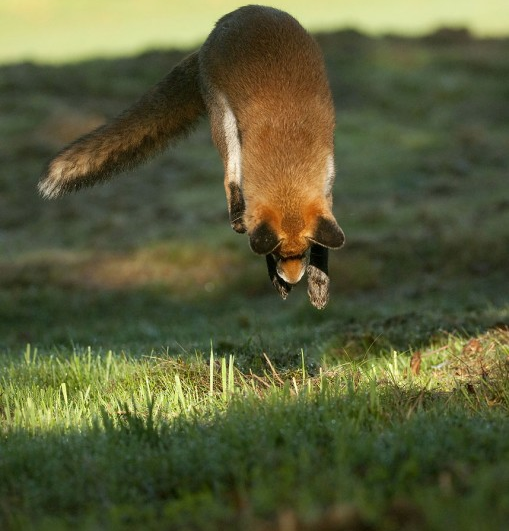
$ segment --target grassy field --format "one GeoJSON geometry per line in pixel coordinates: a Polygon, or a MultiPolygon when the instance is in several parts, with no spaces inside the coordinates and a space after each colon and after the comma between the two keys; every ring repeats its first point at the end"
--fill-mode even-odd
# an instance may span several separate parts
{"type": "Polygon", "coordinates": [[[111,183],[50,203],[37,198],[35,186],[44,163],[66,143],[126,107],[183,56],[178,52],[151,52],[138,57],[54,66],[15,63],[0,70],[0,529],[198,529],[297,530],[504,529],[509,518],[509,276],[509,90],[509,41],[475,40],[463,32],[440,32],[424,39],[372,38],[350,31],[321,36],[337,108],[335,213],[347,236],[347,246],[331,256],[331,303],[322,313],[309,306],[304,285],[297,286],[286,301],[279,300],[267,277],[263,260],[250,253],[246,239],[230,230],[223,193],[221,163],[211,144],[206,123],[176,149],[111,183]]]}

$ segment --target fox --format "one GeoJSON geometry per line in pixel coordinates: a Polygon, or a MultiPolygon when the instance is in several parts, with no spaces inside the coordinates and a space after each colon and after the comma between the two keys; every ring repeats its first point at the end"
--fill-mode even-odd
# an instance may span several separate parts
{"type": "Polygon", "coordinates": [[[291,14],[272,7],[249,5],[237,9],[219,19],[201,47],[186,57],[135,103],[115,118],[69,144],[48,163],[38,184],[40,195],[49,199],[107,180],[114,175],[133,168],[189,134],[202,117],[208,116],[213,142],[222,159],[224,168],[224,185],[231,228],[238,233],[247,233],[250,247],[255,254],[265,256],[269,278],[282,299],[286,299],[292,288],[307,273],[309,299],[314,308],[323,309],[329,300],[328,250],[343,247],[345,236],[332,211],[332,190],[335,177],[334,148],[335,110],[322,52],[316,41],[291,14]]]}

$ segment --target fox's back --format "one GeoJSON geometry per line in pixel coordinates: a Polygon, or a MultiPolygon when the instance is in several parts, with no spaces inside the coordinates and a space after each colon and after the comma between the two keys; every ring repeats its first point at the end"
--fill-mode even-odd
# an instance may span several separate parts
{"type": "Polygon", "coordinates": [[[327,180],[327,163],[333,149],[334,109],[321,50],[316,42],[291,15],[273,8],[258,6],[246,6],[220,19],[200,51],[200,69],[206,90],[218,91],[225,97],[235,116],[242,147],[243,176],[249,176],[243,183],[243,191],[248,204],[253,195],[266,195],[268,200],[292,196],[296,204],[303,204],[303,198],[317,193],[323,197],[323,182],[327,180]]]}
{"type": "Polygon", "coordinates": [[[231,93],[240,93],[248,99],[265,96],[270,103],[276,94],[283,97],[289,93],[304,98],[318,94],[326,100],[330,99],[330,92],[322,90],[327,86],[327,78],[320,49],[314,40],[302,26],[289,14],[270,7],[246,6],[220,19],[201,50],[201,68],[215,85],[231,93]]]}
{"type": "Polygon", "coordinates": [[[216,87],[228,96],[228,100],[239,121],[250,120],[251,125],[269,117],[273,119],[288,115],[294,107],[298,106],[299,115],[306,114],[309,107],[302,108],[303,104],[311,105],[310,115],[315,104],[332,111],[332,101],[321,52],[316,42],[298,22],[288,14],[273,8],[257,6],[246,6],[220,19],[201,50],[200,69],[207,79],[216,87]],[[270,111],[270,116],[260,110],[270,111]]]}

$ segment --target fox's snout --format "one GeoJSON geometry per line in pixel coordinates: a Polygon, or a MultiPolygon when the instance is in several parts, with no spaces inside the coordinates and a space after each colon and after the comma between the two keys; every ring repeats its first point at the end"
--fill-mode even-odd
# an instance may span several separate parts
{"type": "Polygon", "coordinates": [[[298,256],[300,257],[281,258],[277,258],[277,266],[276,264],[277,274],[286,282],[292,285],[298,283],[304,274],[305,272],[308,260],[306,256],[298,256]]]}

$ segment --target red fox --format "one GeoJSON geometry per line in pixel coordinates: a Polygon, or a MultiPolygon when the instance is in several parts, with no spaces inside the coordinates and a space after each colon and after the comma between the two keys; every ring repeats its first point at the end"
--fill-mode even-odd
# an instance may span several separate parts
{"type": "Polygon", "coordinates": [[[321,310],[328,302],[328,248],[337,249],[344,244],[344,234],[332,214],[332,187],[335,175],[333,153],[334,108],[322,55],[317,43],[292,16],[274,8],[250,5],[238,9],[221,18],[200,49],[175,66],[168,75],[119,116],[64,148],[48,165],[39,184],[40,193],[47,198],[54,198],[71,191],[94,184],[138,164],[188,133],[202,115],[209,115],[212,137],[224,163],[224,182],[231,225],[235,231],[248,234],[251,250],[265,256],[270,279],[283,299],[307,271],[308,293],[312,304],[321,310]]]}

